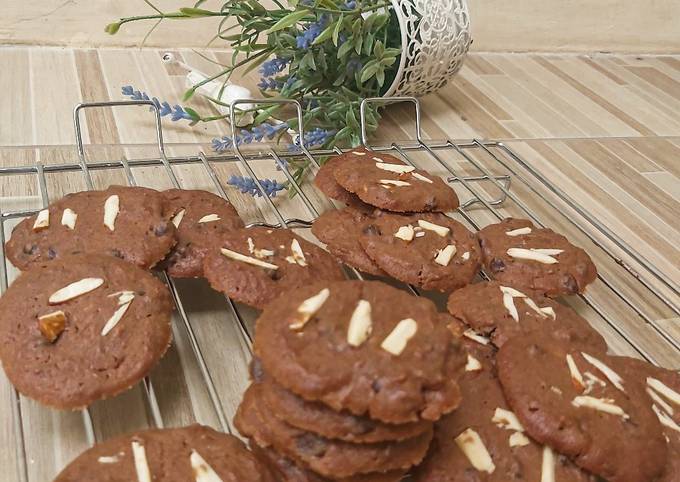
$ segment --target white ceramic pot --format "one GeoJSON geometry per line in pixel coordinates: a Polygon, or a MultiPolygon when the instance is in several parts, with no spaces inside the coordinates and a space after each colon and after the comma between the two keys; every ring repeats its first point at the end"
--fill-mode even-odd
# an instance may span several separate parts
{"type": "Polygon", "coordinates": [[[395,79],[384,96],[422,96],[442,88],[462,66],[471,42],[469,12],[466,0],[392,0],[400,26],[402,45],[402,54],[395,79]]]}

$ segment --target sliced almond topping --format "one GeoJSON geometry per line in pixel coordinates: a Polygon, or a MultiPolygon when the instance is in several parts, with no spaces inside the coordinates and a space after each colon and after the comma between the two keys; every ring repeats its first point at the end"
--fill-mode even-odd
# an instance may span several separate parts
{"type": "Polygon", "coordinates": [[[78,217],[76,213],[69,208],[65,208],[62,214],[61,224],[67,227],[72,230],[75,229],[76,222],[78,217]]]}
{"type": "Polygon", "coordinates": [[[307,266],[306,258],[298,240],[293,238],[291,245],[292,256],[287,257],[286,260],[291,261],[287,259],[292,257],[294,263],[296,263],[302,267],[307,266]]]}
{"type": "Polygon", "coordinates": [[[130,301],[118,307],[111,317],[108,319],[101,331],[101,336],[106,336],[119,322],[125,314],[130,306],[132,301],[130,301]]]}
{"type": "Polygon", "coordinates": [[[423,175],[420,174],[416,172],[412,172],[412,176],[421,181],[428,183],[433,184],[433,181],[423,175]]]}
{"type": "Polygon", "coordinates": [[[150,471],[147,460],[144,446],[136,441],[132,441],[131,446],[132,446],[132,450],[137,478],[138,482],[151,482],[151,476],[150,471]]]}
{"type": "Polygon", "coordinates": [[[649,376],[646,380],[648,386],[666,398],[670,401],[680,406],[680,393],[676,392],[666,385],[657,379],[650,377],[649,376]]]}
{"type": "Polygon", "coordinates": [[[377,162],[383,162],[383,159],[382,159],[378,157],[372,157],[373,160],[377,162]]]}
{"type": "Polygon", "coordinates": [[[550,389],[553,392],[561,396],[563,394],[562,390],[558,387],[554,386],[551,386],[550,389]]]}
{"type": "Polygon", "coordinates": [[[175,227],[175,228],[179,228],[181,222],[185,214],[185,209],[181,209],[172,219],[171,221],[175,227]]]}
{"type": "Polygon", "coordinates": [[[347,335],[347,341],[349,345],[357,347],[363,344],[369,336],[372,330],[371,307],[370,303],[365,300],[359,300],[350,320],[347,335]]]}
{"type": "Polygon", "coordinates": [[[549,306],[548,307],[544,307],[540,308],[540,311],[552,318],[554,321],[556,318],[556,314],[553,308],[549,306]]]}
{"type": "Polygon", "coordinates": [[[135,295],[134,291],[118,291],[120,292],[113,293],[107,296],[108,297],[114,297],[118,296],[118,304],[119,306],[127,303],[133,300],[135,296],[135,295]]]}
{"type": "Polygon", "coordinates": [[[508,442],[510,447],[521,446],[525,446],[530,444],[530,440],[521,432],[515,432],[510,435],[508,442]]]}
{"type": "MultiPolygon", "coordinates": [[[[265,249],[256,249],[253,240],[249,237],[247,240],[248,248],[249,252],[259,259],[263,259],[269,257],[274,256],[275,252],[271,250],[265,249]]],[[[286,247],[282,246],[283,250],[286,247]]]]}
{"type": "Polygon", "coordinates": [[[217,221],[221,219],[217,214],[209,214],[204,216],[197,221],[197,223],[205,223],[217,221]]]}
{"type": "Polygon", "coordinates": [[[532,299],[527,297],[528,298],[524,298],[524,302],[534,311],[542,318],[548,318],[548,314],[547,314],[541,310],[541,309],[532,299]]]}
{"type": "Polygon", "coordinates": [[[469,354],[467,356],[467,362],[465,367],[465,371],[467,372],[474,371],[478,371],[482,369],[482,365],[481,364],[476,358],[469,354]]]}
{"type": "Polygon", "coordinates": [[[646,391],[652,400],[661,407],[664,411],[670,415],[674,415],[674,409],[662,398],[658,395],[655,391],[648,387],[646,387],[646,391]]]}
{"type": "Polygon", "coordinates": [[[500,285],[500,289],[502,293],[510,295],[510,296],[515,297],[525,298],[526,296],[525,294],[511,287],[501,286],[500,285]]]}
{"type": "Polygon", "coordinates": [[[455,254],[457,250],[455,245],[450,244],[443,248],[437,251],[434,260],[437,264],[444,266],[448,266],[451,260],[455,254]]]}
{"type": "Polygon", "coordinates": [[[390,188],[388,187],[393,186],[401,187],[410,186],[411,184],[407,182],[398,180],[379,180],[380,184],[384,187],[390,188]]]}
{"type": "Polygon", "coordinates": [[[565,251],[561,249],[547,248],[530,248],[531,250],[536,252],[539,253],[551,256],[559,255],[565,251]]]}
{"type": "Polygon", "coordinates": [[[466,261],[470,259],[470,253],[467,251],[461,255],[461,259],[464,261],[466,261]]]}
{"type": "Polygon", "coordinates": [[[289,325],[290,330],[301,330],[309,320],[314,316],[327,300],[330,294],[330,290],[328,288],[324,288],[317,294],[303,301],[297,310],[298,316],[289,325]]]}
{"type": "Polygon", "coordinates": [[[192,450],[190,457],[190,463],[194,474],[195,482],[223,482],[221,478],[218,475],[199,453],[194,450],[192,450]]]}
{"type": "Polygon", "coordinates": [[[607,379],[619,390],[625,393],[625,390],[623,386],[623,379],[613,370],[601,361],[598,359],[586,353],[581,352],[582,356],[591,364],[604,374],[607,379]]]}
{"type": "Polygon", "coordinates": [[[532,232],[532,229],[529,227],[522,227],[524,228],[520,228],[513,230],[505,232],[506,235],[513,237],[521,235],[528,234],[532,232]]]}
{"type": "Polygon", "coordinates": [[[572,383],[576,389],[580,392],[584,390],[586,386],[582,376],[571,354],[567,354],[566,359],[567,363],[571,376],[572,383]]]}
{"type": "Polygon", "coordinates": [[[583,394],[586,395],[590,393],[597,384],[601,387],[606,387],[606,382],[588,371],[584,372],[586,388],[583,394]]]}
{"type": "Polygon", "coordinates": [[[119,460],[118,454],[113,456],[102,456],[98,457],[98,463],[105,464],[110,464],[117,463],[119,460]]]}
{"type": "Polygon", "coordinates": [[[464,454],[475,469],[481,472],[485,472],[490,474],[495,471],[495,466],[491,457],[486,447],[477,432],[469,427],[454,439],[456,444],[464,454]]]}
{"type": "Polygon", "coordinates": [[[463,332],[463,336],[464,336],[478,343],[483,345],[487,345],[490,343],[490,339],[475,332],[475,331],[471,329],[467,329],[463,332]]]}
{"type": "Polygon", "coordinates": [[[511,430],[519,432],[524,432],[524,427],[513,412],[509,410],[497,407],[492,418],[492,422],[500,428],[511,430]]]}
{"type": "Polygon", "coordinates": [[[419,238],[422,237],[423,237],[427,234],[423,231],[420,231],[415,233],[415,237],[419,238]]]}
{"type": "Polygon", "coordinates": [[[54,343],[65,328],[66,316],[64,312],[59,310],[38,317],[39,330],[45,339],[50,343],[54,343]]]}
{"type": "Polygon", "coordinates": [[[352,151],[353,154],[360,156],[364,156],[367,154],[364,152],[356,151],[352,151]]]}
{"type": "Polygon", "coordinates": [[[407,173],[415,170],[415,168],[411,166],[407,165],[397,164],[392,164],[381,162],[376,162],[376,167],[383,170],[392,172],[397,173],[407,173]]]}
{"type": "Polygon", "coordinates": [[[439,236],[444,237],[448,235],[451,230],[447,227],[435,224],[425,220],[418,220],[418,226],[424,229],[432,231],[439,235],[439,236]]]}
{"type": "Polygon", "coordinates": [[[621,407],[613,403],[615,401],[611,399],[605,399],[588,396],[576,396],[572,401],[572,405],[579,407],[583,407],[590,408],[611,414],[620,416],[625,419],[630,418],[621,407]]]}
{"type": "Polygon", "coordinates": [[[539,262],[545,264],[555,264],[559,261],[550,256],[533,250],[521,248],[510,248],[506,251],[508,255],[514,258],[520,259],[531,260],[539,262]]]}
{"type": "Polygon", "coordinates": [[[274,264],[268,263],[252,257],[246,256],[242,254],[225,248],[221,248],[221,253],[225,256],[234,260],[247,263],[256,266],[267,269],[277,270],[278,266],[274,264]]]}
{"type": "Polygon", "coordinates": [[[514,299],[511,295],[507,293],[503,293],[503,304],[506,309],[512,318],[517,322],[519,322],[519,317],[518,312],[514,303],[514,299]]]}
{"type": "Polygon", "coordinates": [[[671,417],[664,413],[653,403],[652,407],[659,420],[661,424],[675,431],[680,432],[680,427],[671,417]]]}
{"type": "Polygon", "coordinates": [[[32,229],[35,231],[39,231],[49,227],[49,209],[44,209],[39,211],[37,215],[32,229]]]}
{"type": "Polygon", "coordinates": [[[397,238],[401,239],[405,241],[412,241],[414,237],[415,233],[414,229],[412,225],[408,225],[406,226],[401,226],[394,235],[397,238]]]}
{"type": "Polygon", "coordinates": [[[388,336],[383,341],[381,344],[381,348],[394,355],[400,355],[405,348],[408,342],[417,332],[417,323],[414,319],[408,318],[400,321],[388,336]]]}
{"type": "Polygon", "coordinates": [[[543,448],[542,460],[541,475],[541,482],[555,482],[555,457],[553,452],[551,448],[545,445],[543,448]]]}
{"type": "Polygon", "coordinates": [[[100,278],[85,278],[72,283],[58,290],[51,295],[48,300],[49,304],[59,304],[87,293],[97,288],[103,284],[104,280],[100,278]]]}
{"type": "Polygon", "coordinates": [[[103,222],[111,231],[115,231],[115,221],[119,212],[119,195],[110,195],[106,200],[104,206],[104,218],[103,222]]]}
{"type": "Polygon", "coordinates": [[[255,249],[254,243],[251,237],[248,237],[247,239],[248,249],[249,253],[253,254],[255,249]]]}

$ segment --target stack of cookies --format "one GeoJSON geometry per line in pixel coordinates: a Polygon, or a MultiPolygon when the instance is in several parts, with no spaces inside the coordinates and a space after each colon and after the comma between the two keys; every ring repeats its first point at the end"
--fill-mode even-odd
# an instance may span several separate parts
{"type": "Polygon", "coordinates": [[[446,327],[432,302],[418,298],[379,282],[343,281],[309,286],[280,298],[266,307],[257,322],[251,384],[245,394],[235,419],[236,426],[258,451],[266,455],[283,480],[397,481],[424,457],[432,437],[432,423],[456,408],[461,401],[457,380],[463,371],[466,360],[460,344],[446,327]]]}

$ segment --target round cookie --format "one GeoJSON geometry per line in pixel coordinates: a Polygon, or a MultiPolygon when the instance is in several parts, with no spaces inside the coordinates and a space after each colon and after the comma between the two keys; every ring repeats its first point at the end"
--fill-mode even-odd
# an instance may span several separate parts
{"type": "Polygon", "coordinates": [[[426,459],[416,470],[413,482],[459,482],[478,481],[491,482],[552,480],[556,482],[586,482],[595,480],[564,457],[551,451],[545,453],[542,447],[528,438],[505,402],[502,390],[491,364],[483,362],[481,367],[466,372],[460,380],[463,401],[456,411],[445,416],[435,424],[435,435],[426,459]],[[475,451],[488,454],[488,458],[472,459],[467,456],[475,451]]]}
{"type": "Polygon", "coordinates": [[[319,240],[326,244],[330,253],[348,265],[367,273],[378,276],[385,274],[365,252],[359,243],[359,239],[363,226],[371,217],[351,208],[346,208],[339,210],[330,210],[325,212],[314,221],[312,232],[319,240]]]}
{"type": "Polygon", "coordinates": [[[383,422],[395,424],[437,419],[455,408],[461,399],[456,380],[465,363],[465,354],[441,320],[434,304],[425,298],[416,297],[380,282],[370,281],[344,281],[306,286],[288,294],[267,307],[257,321],[254,351],[261,361],[264,371],[283,387],[310,401],[320,401],[337,411],[345,409],[356,415],[365,415],[383,422]]]}
{"type": "Polygon", "coordinates": [[[536,330],[555,336],[566,344],[576,345],[598,352],[607,352],[605,339],[571,308],[527,290],[521,291],[503,285],[496,281],[484,281],[467,286],[451,294],[448,300],[447,308],[452,315],[477,332],[489,336],[494,344],[499,348],[510,338],[517,335],[523,335],[536,330]]]}
{"type": "Polygon", "coordinates": [[[342,163],[335,167],[333,173],[338,184],[346,190],[357,195],[363,202],[385,210],[397,212],[425,212],[436,211],[443,212],[455,210],[459,205],[459,201],[454,190],[439,177],[405,164],[400,160],[388,154],[373,152],[367,152],[361,156],[351,153],[344,158],[342,163]],[[370,162],[365,161],[370,155],[370,162]]]}
{"type": "Polygon", "coordinates": [[[364,417],[356,416],[346,412],[336,412],[320,402],[308,402],[277,384],[270,377],[264,376],[259,380],[260,392],[265,402],[276,416],[288,424],[301,430],[314,433],[330,439],[341,440],[354,443],[375,443],[389,441],[399,441],[417,436],[431,429],[432,422],[421,421],[397,425],[391,424],[386,424],[364,417]]]}
{"type": "Polygon", "coordinates": [[[374,217],[363,224],[363,231],[359,240],[367,255],[383,270],[396,279],[429,290],[450,291],[463,287],[472,281],[479,269],[480,252],[478,244],[473,234],[457,221],[440,213],[427,213],[406,215],[383,212],[377,212],[374,217]]]}
{"type": "Polygon", "coordinates": [[[337,156],[329,158],[319,169],[314,179],[315,186],[324,194],[330,198],[343,203],[347,205],[363,211],[369,211],[373,208],[367,205],[356,195],[344,189],[335,179],[335,170],[348,158],[355,157],[359,157],[368,161],[370,152],[364,148],[357,148],[337,156]]]}
{"type": "Polygon", "coordinates": [[[535,332],[526,336],[512,338],[501,347],[497,355],[497,364],[499,376],[507,402],[532,438],[571,458],[575,464],[611,482],[645,482],[655,480],[663,473],[667,457],[667,448],[660,424],[652,408],[643,384],[628,375],[619,360],[614,357],[571,350],[553,338],[535,332]]]}
{"type": "MultiPolygon", "coordinates": [[[[265,449],[261,448],[255,444],[251,444],[251,449],[259,458],[267,463],[279,477],[279,482],[325,482],[329,480],[299,466],[289,459],[277,453],[271,449],[265,449]]],[[[339,479],[334,479],[338,482],[399,482],[404,477],[405,471],[391,471],[386,473],[382,473],[362,474],[339,479]]]]}
{"type": "Polygon", "coordinates": [[[167,287],[149,273],[121,260],[106,255],[78,255],[36,264],[17,278],[0,299],[0,360],[9,379],[19,392],[46,405],[63,409],[82,408],[97,400],[111,397],[129,388],[143,378],[165,353],[171,341],[170,319],[172,303],[167,287]]]}
{"type": "Polygon", "coordinates": [[[266,464],[262,462],[236,437],[216,431],[208,427],[195,424],[181,428],[146,430],[118,437],[96,445],[83,453],[66,467],[53,482],[89,482],[93,480],[104,482],[123,482],[148,480],[168,482],[182,482],[198,480],[220,480],[224,482],[275,482],[279,480],[266,464]],[[149,475],[146,479],[140,473],[149,475]]]}
{"type": "Polygon", "coordinates": [[[11,238],[6,244],[6,254],[14,266],[21,270],[26,270],[34,263],[40,263],[70,255],[87,253],[104,254],[120,258],[145,269],[151,268],[164,258],[176,242],[174,226],[163,215],[163,205],[161,195],[155,190],[139,187],[112,186],[103,191],[87,191],[70,194],[55,202],[38,214],[25,219],[14,228],[11,238]],[[48,211],[49,215],[45,223],[40,222],[48,211]]]}
{"type": "Polygon", "coordinates": [[[623,368],[624,378],[630,377],[646,385],[646,390],[650,397],[649,402],[662,425],[662,429],[664,433],[668,448],[668,459],[664,474],[657,482],[678,482],[680,475],[680,372],[654,366],[644,361],[627,357],[615,357],[617,361],[623,368]]]}
{"type": "Polygon", "coordinates": [[[588,284],[592,283],[597,277],[597,270],[591,259],[584,250],[573,245],[563,236],[549,229],[537,229],[529,220],[508,218],[498,223],[487,226],[478,232],[478,237],[482,250],[482,261],[489,275],[506,285],[534,290],[550,297],[582,293],[588,284]]]}
{"type": "Polygon", "coordinates": [[[257,227],[244,229],[221,235],[218,245],[205,256],[203,268],[205,276],[213,288],[238,301],[260,309],[284,292],[322,280],[332,281],[346,279],[341,266],[328,252],[296,235],[289,229],[270,229],[257,227]]]}
{"type": "Polygon", "coordinates": [[[206,252],[215,245],[222,233],[234,231],[245,227],[244,223],[233,206],[226,200],[221,197],[209,192],[201,190],[193,190],[171,189],[162,192],[165,216],[176,226],[177,244],[167,258],[164,264],[169,275],[176,278],[202,277],[203,273],[202,265],[206,252]]]}
{"type": "Polygon", "coordinates": [[[335,479],[357,475],[396,470],[404,470],[419,463],[426,454],[432,435],[431,429],[413,438],[398,442],[388,442],[373,444],[357,444],[327,439],[312,433],[296,429],[277,418],[265,403],[258,383],[253,383],[246,391],[234,420],[234,424],[242,435],[253,439],[255,443],[262,447],[269,447],[322,476],[335,479]]]}

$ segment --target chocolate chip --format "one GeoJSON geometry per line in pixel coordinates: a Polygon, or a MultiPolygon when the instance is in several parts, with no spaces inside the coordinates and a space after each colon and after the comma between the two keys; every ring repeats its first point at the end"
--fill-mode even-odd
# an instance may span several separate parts
{"type": "Polygon", "coordinates": [[[316,435],[311,433],[307,433],[295,438],[296,446],[300,451],[313,456],[320,456],[324,454],[326,450],[326,444],[323,439],[316,435]]]}
{"type": "Polygon", "coordinates": [[[380,230],[377,226],[372,224],[368,224],[368,225],[364,227],[363,232],[364,234],[369,235],[381,235],[381,231],[380,230]]]}
{"type": "Polygon", "coordinates": [[[376,393],[380,392],[382,385],[380,381],[381,380],[374,380],[371,385],[372,390],[376,393]]]}
{"type": "Polygon", "coordinates": [[[57,253],[52,247],[48,248],[48,254],[47,252],[48,259],[52,260],[52,259],[56,258],[57,254],[57,253]]]}
{"type": "Polygon", "coordinates": [[[112,249],[110,252],[111,255],[118,258],[123,258],[123,255],[121,251],[117,249],[112,249]]]}
{"type": "Polygon", "coordinates": [[[164,236],[167,233],[168,229],[167,223],[159,225],[154,228],[154,234],[158,237],[164,236]]]}
{"type": "Polygon", "coordinates": [[[504,271],[505,267],[505,264],[502,259],[494,258],[490,262],[489,266],[490,270],[495,273],[504,271]]]}
{"type": "Polygon", "coordinates": [[[280,279],[282,274],[278,271],[280,270],[266,270],[266,272],[271,279],[275,281],[280,279]]]}
{"type": "Polygon", "coordinates": [[[569,293],[574,294],[578,293],[579,289],[578,284],[574,277],[568,274],[563,277],[562,282],[564,287],[569,293]]]}
{"type": "Polygon", "coordinates": [[[25,244],[23,248],[23,252],[26,254],[30,254],[29,255],[34,253],[36,248],[37,248],[37,245],[33,244],[25,244]]]}

